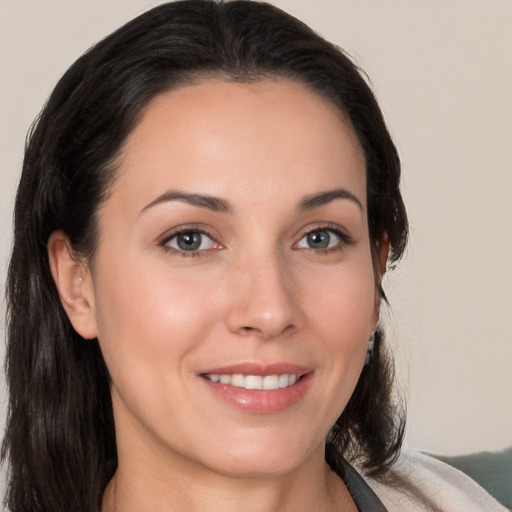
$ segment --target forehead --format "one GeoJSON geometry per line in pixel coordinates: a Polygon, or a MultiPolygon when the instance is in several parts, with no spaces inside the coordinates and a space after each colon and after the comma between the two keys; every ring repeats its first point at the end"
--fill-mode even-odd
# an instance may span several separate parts
{"type": "Polygon", "coordinates": [[[350,123],[338,108],[300,83],[284,80],[265,80],[249,84],[210,80],[168,91],[153,99],[144,110],[139,122],[127,140],[120,161],[118,182],[116,187],[136,195],[142,202],[148,202],[166,188],[181,189],[223,196],[229,195],[242,201],[255,192],[262,201],[268,192],[279,190],[288,193],[283,198],[341,186],[351,188],[365,205],[365,171],[364,154],[350,123]]]}

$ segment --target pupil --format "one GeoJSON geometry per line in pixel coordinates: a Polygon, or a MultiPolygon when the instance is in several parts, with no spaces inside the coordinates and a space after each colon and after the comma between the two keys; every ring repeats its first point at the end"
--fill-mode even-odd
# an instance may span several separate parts
{"type": "Polygon", "coordinates": [[[187,251],[197,250],[201,244],[201,235],[198,233],[184,233],[179,235],[177,239],[177,243],[180,249],[187,251]]]}
{"type": "Polygon", "coordinates": [[[330,235],[325,231],[319,231],[321,232],[316,232],[308,234],[308,242],[311,248],[328,248],[330,240],[330,235]]]}

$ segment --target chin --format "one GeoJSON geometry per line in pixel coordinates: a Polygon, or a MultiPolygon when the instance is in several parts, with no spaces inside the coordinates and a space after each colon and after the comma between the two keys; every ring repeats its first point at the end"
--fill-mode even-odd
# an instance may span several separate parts
{"type": "Polygon", "coordinates": [[[210,467],[217,473],[232,477],[257,478],[274,478],[288,475],[296,470],[310,458],[317,455],[324,459],[324,443],[320,442],[316,447],[311,447],[311,443],[303,442],[290,443],[282,439],[276,439],[269,443],[262,442],[261,438],[258,442],[249,443],[242,445],[238,442],[228,445],[229,447],[217,456],[213,455],[214,462],[210,467]]]}

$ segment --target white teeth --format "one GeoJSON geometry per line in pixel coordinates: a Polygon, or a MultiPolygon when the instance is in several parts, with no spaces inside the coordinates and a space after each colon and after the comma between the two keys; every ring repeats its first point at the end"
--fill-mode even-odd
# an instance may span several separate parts
{"type": "Polygon", "coordinates": [[[241,374],[235,374],[231,376],[230,383],[232,386],[239,387],[245,387],[245,376],[241,374]]]}
{"type": "Polygon", "coordinates": [[[266,390],[273,390],[278,389],[278,385],[279,379],[278,375],[273,375],[269,376],[265,376],[263,379],[263,389],[266,390]]]}
{"type": "Polygon", "coordinates": [[[245,379],[245,386],[243,386],[247,389],[263,389],[263,378],[262,376],[258,376],[248,375],[245,379]]]}
{"type": "Polygon", "coordinates": [[[229,375],[227,374],[205,374],[205,377],[215,383],[218,383],[230,385],[237,387],[242,387],[249,390],[274,390],[288,387],[294,384],[298,379],[297,375],[289,374],[263,376],[236,374],[229,375]]]}
{"type": "Polygon", "coordinates": [[[287,374],[282,374],[284,375],[279,375],[279,378],[278,382],[279,388],[284,388],[288,387],[289,383],[289,375],[287,374]]]}

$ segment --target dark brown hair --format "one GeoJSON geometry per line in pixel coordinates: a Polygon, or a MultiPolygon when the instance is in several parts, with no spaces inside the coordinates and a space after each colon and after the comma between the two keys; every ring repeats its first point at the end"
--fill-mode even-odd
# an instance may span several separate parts
{"type": "MultiPolygon", "coordinates": [[[[341,50],[323,39],[301,22],[269,4],[247,1],[186,0],[162,5],[142,14],[94,46],[73,64],[58,83],[29,135],[15,209],[14,244],[8,273],[7,294],[7,351],[6,368],[10,397],[2,459],[8,463],[8,487],[5,501],[10,511],[23,512],[98,512],[102,495],[117,466],[116,444],[108,375],[97,341],[84,341],[72,327],[62,307],[50,271],[46,245],[51,232],[61,228],[68,236],[76,253],[92,259],[97,242],[96,213],[116,175],[116,162],[125,140],[136,124],[142,109],[157,94],[206,76],[246,82],[272,77],[280,77],[298,81],[328,100],[348,117],[363,148],[366,160],[369,231],[373,243],[387,235],[391,245],[391,263],[399,260],[407,242],[407,219],[399,189],[400,161],[376,101],[360,70],[341,50]]],[[[326,460],[334,467],[341,456],[360,461],[369,473],[381,474],[397,456],[403,434],[403,418],[397,412],[392,395],[392,367],[383,348],[383,333],[378,331],[372,360],[363,370],[353,396],[327,438],[326,460]]]]}

